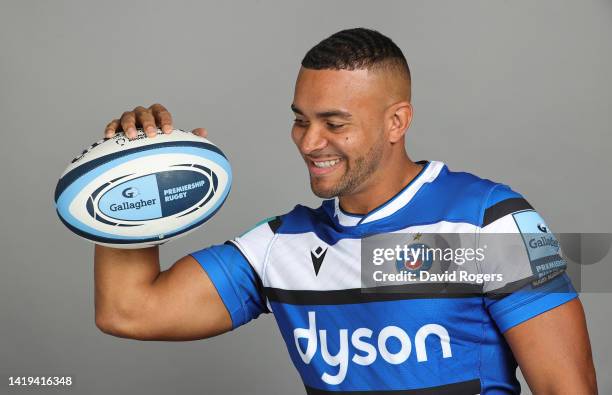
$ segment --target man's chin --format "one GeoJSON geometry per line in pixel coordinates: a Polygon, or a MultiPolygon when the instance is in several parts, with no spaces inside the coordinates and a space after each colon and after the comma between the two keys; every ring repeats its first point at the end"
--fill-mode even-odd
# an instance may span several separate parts
{"type": "Polygon", "coordinates": [[[333,198],[337,196],[338,195],[330,192],[324,192],[313,190],[313,193],[318,197],[322,199],[328,199],[333,198]]]}
{"type": "Polygon", "coordinates": [[[316,182],[311,179],[310,183],[312,192],[318,197],[323,199],[327,199],[335,197],[339,194],[335,185],[330,186],[322,185],[316,182]]]}

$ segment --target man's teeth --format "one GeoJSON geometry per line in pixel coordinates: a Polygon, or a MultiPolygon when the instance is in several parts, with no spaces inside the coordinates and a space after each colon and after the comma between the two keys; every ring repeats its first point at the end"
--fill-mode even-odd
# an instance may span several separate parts
{"type": "Polygon", "coordinates": [[[337,159],[335,160],[327,161],[323,161],[319,162],[313,161],[314,165],[319,168],[325,168],[333,166],[339,162],[340,160],[341,159],[337,159]]]}

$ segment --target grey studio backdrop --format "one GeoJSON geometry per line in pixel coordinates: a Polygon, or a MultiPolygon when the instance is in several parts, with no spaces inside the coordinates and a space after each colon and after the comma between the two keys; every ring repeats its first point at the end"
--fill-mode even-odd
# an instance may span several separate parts
{"type": "MultiPolygon", "coordinates": [[[[412,70],[415,118],[406,143],[413,159],[444,160],[452,170],[466,170],[510,185],[529,199],[556,232],[610,232],[612,227],[610,172],[612,78],[612,1],[596,1],[399,1],[395,2],[317,1],[172,2],[152,1],[0,1],[0,120],[2,124],[0,209],[2,217],[0,283],[0,393],[19,393],[27,390],[8,386],[8,376],[73,376],[72,388],[39,388],[43,393],[116,394],[302,394],[303,390],[272,316],[268,315],[230,333],[209,340],[188,342],[141,342],[115,338],[101,333],[94,325],[92,245],[77,238],[64,228],[54,213],[52,194],[58,177],[71,158],[101,136],[107,122],[129,108],[159,102],[169,107],[179,128],[208,127],[211,139],[225,151],[232,163],[235,177],[231,195],[222,210],[198,231],[161,248],[164,269],[184,254],[238,235],[263,218],[288,211],[297,203],[318,205],[308,186],[306,169],[290,139],[291,103],[295,77],[303,54],[318,41],[342,28],[364,26],[377,29],[393,38],[405,52],[412,70]]],[[[611,293],[583,293],[601,394],[612,393],[611,293]]]]}

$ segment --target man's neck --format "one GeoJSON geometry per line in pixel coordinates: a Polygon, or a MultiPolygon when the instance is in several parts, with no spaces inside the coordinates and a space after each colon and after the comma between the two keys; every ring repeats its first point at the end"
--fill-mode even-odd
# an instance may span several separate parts
{"type": "Polygon", "coordinates": [[[345,212],[361,215],[365,215],[390,200],[404,188],[419,174],[423,167],[423,165],[415,163],[406,158],[400,166],[396,166],[393,171],[382,172],[382,176],[373,175],[369,178],[373,184],[365,186],[361,191],[348,195],[339,197],[340,205],[345,212]]]}

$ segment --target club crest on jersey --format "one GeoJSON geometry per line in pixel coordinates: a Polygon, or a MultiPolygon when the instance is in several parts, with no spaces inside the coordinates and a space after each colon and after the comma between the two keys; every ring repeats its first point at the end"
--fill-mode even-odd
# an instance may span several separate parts
{"type": "Polygon", "coordinates": [[[402,251],[401,259],[396,260],[396,270],[399,272],[415,272],[426,271],[430,269],[433,263],[433,258],[427,252],[429,248],[426,244],[420,243],[413,243],[408,246],[406,252],[402,251]]]}

